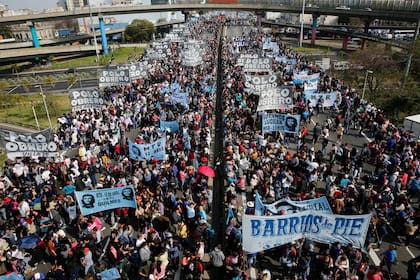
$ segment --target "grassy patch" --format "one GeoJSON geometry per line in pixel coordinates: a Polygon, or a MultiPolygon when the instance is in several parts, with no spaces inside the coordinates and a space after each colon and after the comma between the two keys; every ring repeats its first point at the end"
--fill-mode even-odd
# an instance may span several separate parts
{"type": "Polygon", "coordinates": [[[296,52],[306,54],[317,53],[321,53],[325,54],[330,52],[330,48],[329,47],[321,46],[317,46],[313,47],[293,47],[293,50],[296,52]]]}
{"type": "Polygon", "coordinates": [[[62,69],[84,67],[89,66],[104,65],[108,64],[113,56],[112,64],[122,64],[127,63],[128,60],[139,57],[144,52],[144,48],[134,47],[120,47],[122,48],[115,49],[112,54],[109,54],[105,56],[101,55],[100,58],[99,63],[96,62],[96,55],[77,58],[72,59],[63,61],[53,61],[51,65],[47,67],[43,67],[42,70],[51,69],[62,69]]]}
{"type": "MultiPolygon", "coordinates": [[[[1,108],[0,113],[0,122],[4,122],[18,125],[31,128],[36,129],[36,123],[32,107],[33,104],[41,130],[49,127],[47,115],[41,96],[33,96],[24,96],[22,101],[14,105],[0,105],[1,108]]],[[[46,101],[51,120],[53,127],[56,127],[56,119],[64,113],[67,113],[71,111],[70,102],[68,95],[52,95],[46,94],[46,101]]]]}

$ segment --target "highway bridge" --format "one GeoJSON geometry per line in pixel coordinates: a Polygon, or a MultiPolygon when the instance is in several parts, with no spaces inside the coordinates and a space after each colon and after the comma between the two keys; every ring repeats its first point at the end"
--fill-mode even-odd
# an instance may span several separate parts
{"type": "MultiPolygon", "coordinates": [[[[409,47],[410,42],[406,41],[385,40],[376,36],[371,35],[363,32],[354,31],[350,30],[343,30],[339,28],[351,28],[348,26],[343,26],[337,27],[339,26],[325,25],[319,25],[317,28],[318,31],[322,31],[341,36],[346,37],[359,38],[368,41],[382,43],[391,46],[400,48],[405,49],[409,47]]],[[[266,20],[261,22],[263,25],[271,27],[292,27],[296,29],[299,29],[301,25],[295,24],[280,23],[266,20]]],[[[304,30],[312,30],[312,25],[304,24],[304,30]]]]}
{"type": "MultiPolygon", "coordinates": [[[[171,11],[210,11],[221,10],[252,11],[257,13],[272,12],[295,13],[300,14],[305,0],[263,0],[259,1],[251,0],[208,0],[210,3],[201,4],[198,0],[178,0],[176,4],[154,5],[132,5],[103,7],[88,9],[77,9],[63,12],[43,13],[15,16],[0,18],[0,25],[22,24],[20,23],[59,20],[63,20],[66,18],[78,18],[89,17],[90,15],[101,17],[111,15],[134,14],[151,13],[171,11]]],[[[418,22],[420,19],[420,0],[342,0],[338,1],[324,0],[307,0],[306,3],[305,13],[309,14],[330,15],[353,17],[360,17],[376,19],[381,19],[398,20],[408,22],[418,22]]]]}

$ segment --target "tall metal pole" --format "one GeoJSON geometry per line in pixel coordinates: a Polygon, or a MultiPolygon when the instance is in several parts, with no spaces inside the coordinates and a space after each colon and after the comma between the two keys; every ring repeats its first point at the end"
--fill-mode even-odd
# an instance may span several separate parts
{"type": "Polygon", "coordinates": [[[46,102],[46,97],[43,92],[42,85],[39,85],[40,91],[41,91],[40,94],[42,97],[44,105],[46,111],[47,117],[51,131],[53,130],[51,121],[48,109],[46,102]]]}
{"type": "Polygon", "coordinates": [[[40,131],[40,127],[36,113],[34,106],[32,104],[32,109],[36,123],[38,130],[39,131],[40,131]]]}
{"type": "Polygon", "coordinates": [[[299,46],[302,47],[303,41],[304,34],[303,36],[304,28],[304,21],[305,5],[305,0],[303,0],[302,9],[301,18],[301,22],[300,35],[299,46]]]}
{"type": "MultiPolygon", "coordinates": [[[[410,50],[407,63],[404,74],[403,84],[403,88],[405,88],[406,81],[408,77],[412,61],[413,55],[413,50],[410,50]]],[[[416,43],[416,40],[419,35],[420,29],[420,20],[418,20],[416,27],[416,29],[414,35],[414,36],[412,45],[413,49],[416,43]]]]}
{"type": "Polygon", "coordinates": [[[369,74],[373,73],[374,72],[370,70],[366,70],[366,74],[365,77],[363,90],[362,95],[362,99],[364,100],[365,93],[366,89],[367,79],[369,74]]]}
{"type": "Polygon", "coordinates": [[[96,31],[94,27],[92,15],[91,9],[90,0],[88,2],[88,3],[90,18],[91,23],[91,27],[93,31],[93,35],[94,41],[95,51],[97,59],[97,63],[99,63],[99,55],[97,41],[96,35],[96,31]]]}

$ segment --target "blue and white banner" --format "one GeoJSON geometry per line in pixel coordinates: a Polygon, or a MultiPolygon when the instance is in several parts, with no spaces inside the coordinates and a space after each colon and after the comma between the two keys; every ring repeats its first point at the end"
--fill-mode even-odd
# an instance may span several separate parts
{"type": "Polygon", "coordinates": [[[333,214],[332,210],[325,196],[318,198],[308,200],[300,201],[295,201],[288,199],[282,199],[270,204],[263,204],[261,197],[257,192],[255,199],[255,215],[262,216],[268,210],[274,215],[280,214],[283,210],[285,214],[291,214],[300,212],[308,210],[313,211],[318,211],[330,214],[333,214]]]}
{"type": "Polygon", "coordinates": [[[318,102],[322,101],[324,107],[332,107],[336,101],[337,97],[337,93],[333,92],[329,93],[323,92],[325,93],[315,93],[305,92],[304,95],[305,100],[309,100],[309,104],[307,104],[311,107],[316,107],[318,103],[318,102]]]}
{"type": "Polygon", "coordinates": [[[304,85],[304,94],[309,93],[309,94],[317,92],[318,87],[318,83],[319,81],[317,80],[313,82],[306,82],[304,85]]]}
{"type": "Polygon", "coordinates": [[[174,92],[171,97],[173,103],[176,104],[180,103],[184,105],[184,106],[188,106],[188,100],[187,96],[189,95],[185,92],[184,93],[178,92],[174,92]]]}
{"type": "Polygon", "coordinates": [[[279,57],[276,57],[275,60],[281,63],[288,65],[295,65],[297,64],[297,60],[294,58],[290,58],[283,56],[279,57]]]}
{"type": "Polygon", "coordinates": [[[134,187],[133,185],[122,186],[124,187],[112,188],[98,189],[94,190],[78,191],[75,192],[76,198],[79,208],[81,212],[84,216],[107,210],[127,207],[136,208],[136,203],[134,187]]]}
{"type": "Polygon", "coordinates": [[[351,244],[357,248],[363,248],[371,219],[371,214],[363,215],[337,215],[311,211],[305,211],[287,215],[269,216],[260,216],[244,215],[242,220],[243,236],[243,250],[249,253],[254,253],[280,246],[304,238],[306,238],[317,242],[329,244],[338,242],[344,245],[351,244]]]}
{"type": "Polygon", "coordinates": [[[312,83],[317,81],[320,79],[320,75],[319,73],[311,74],[312,75],[304,74],[296,74],[296,72],[293,76],[293,83],[296,85],[301,85],[305,83],[312,82],[312,83]]]}
{"type": "Polygon", "coordinates": [[[271,89],[264,91],[260,93],[257,111],[273,110],[282,109],[289,109],[293,107],[293,101],[294,95],[292,87],[280,87],[271,89]]]}
{"type": "Polygon", "coordinates": [[[299,131],[300,115],[295,115],[275,113],[268,113],[262,115],[262,129],[263,133],[266,132],[280,132],[297,134],[299,131]]]}
{"type": "Polygon", "coordinates": [[[121,278],[121,274],[120,276],[118,269],[114,267],[114,268],[109,269],[102,272],[100,274],[102,280],[116,280],[121,278]]]}
{"type": "Polygon", "coordinates": [[[179,129],[179,122],[176,120],[172,121],[160,121],[160,126],[161,130],[168,131],[169,129],[169,132],[174,133],[178,131],[179,129]]]}
{"type": "Polygon", "coordinates": [[[129,157],[134,160],[137,159],[141,160],[142,159],[150,160],[153,157],[158,160],[164,160],[166,155],[165,147],[166,141],[165,137],[163,137],[150,144],[141,144],[133,143],[133,142],[129,140],[128,142],[129,146],[129,157]]]}

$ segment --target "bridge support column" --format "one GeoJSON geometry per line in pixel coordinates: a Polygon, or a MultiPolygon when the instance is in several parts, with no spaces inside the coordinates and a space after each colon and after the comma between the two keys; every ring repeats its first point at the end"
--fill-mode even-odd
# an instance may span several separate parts
{"type": "Polygon", "coordinates": [[[366,48],[366,40],[364,39],[362,39],[361,44],[361,48],[362,50],[366,48]]]}
{"type": "Polygon", "coordinates": [[[349,37],[347,36],[349,35],[344,35],[343,38],[342,45],[342,49],[347,50],[349,37]]]}
{"type": "Polygon", "coordinates": [[[318,22],[318,17],[317,15],[313,15],[312,22],[311,39],[311,45],[314,46],[316,42],[316,37],[318,22]]]}
{"type": "Polygon", "coordinates": [[[364,21],[364,33],[367,34],[369,33],[370,23],[370,22],[371,21],[368,20],[364,21]]]}
{"type": "Polygon", "coordinates": [[[184,10],[183,9],[182,13],[184,16],[184,22],[186,23],[188,20],[189,16],[189,12],[184,10]]]}
{"type": "Polygon", "coordinates": [[[40,45],[36,30],[35,23],[33,22],[27,22],[27,23],[29,26],[32,38],[33,46],[35,48],[40,48],[40,45]]]}
{"type": "Polygon", "coordinates": [[[103,50],[103,54],[106,55],[108,54],[108,49],[106,33],[105,27],[104,20],[102,16],[99,16],[99,23],[101,35],[102,45],[103,50]]]}
{"type": "Polygon", "coordinates": [[[262,19],[264,18],[265,14],[264,12],[258,12],[256,13],[257,17],[257,23],[258,33],[261,33],[262,31],[262,19]]]}

